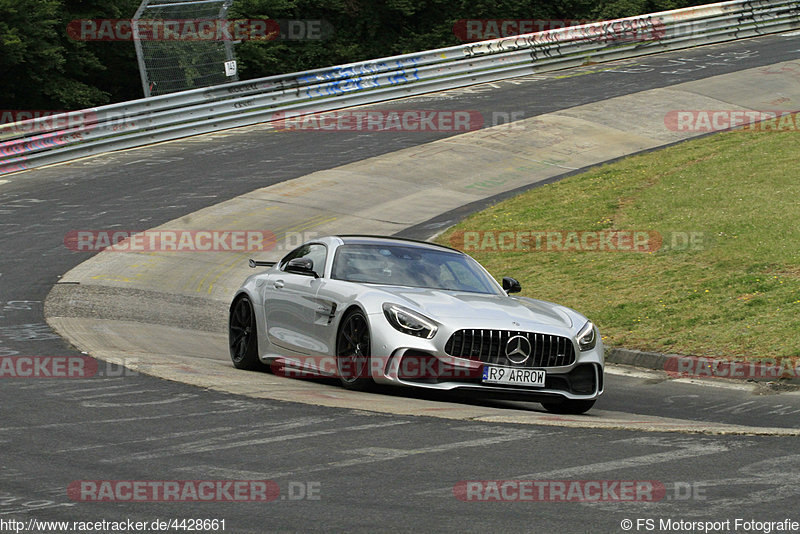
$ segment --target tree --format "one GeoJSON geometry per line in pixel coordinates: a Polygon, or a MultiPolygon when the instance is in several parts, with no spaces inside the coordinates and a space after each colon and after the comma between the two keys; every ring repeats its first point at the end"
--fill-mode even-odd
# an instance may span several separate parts
{"type": "Polygon", "coordinates": [[[138,2],[134,0],[118,0],[111,2],[70,0],[0,0],[0,92],[3,96],[3,107],[7,109],[52,110],[69,110],[95,106],[126,97],[133,98],[135,94],[126,90],[132,73],[139,89],[133,45],[129,42],[117,43],[102,42],[89,43],[69,38],[66,29],[70,21],[82,18],[119,18],[123,11],[127,11],[126,17],[132,15],[138,2]],[[124,80],[125,87],[119,84],[120,80],[124,80]]]}
{"type": "MultiPolygon", "coordinates": [[[[256,78],[463,44],[453,29],[457,21],[467,19],[608,19],[679,8],[702,3],[683,0],[461,0],[235,0],[228,18],[325,20],[333,27],[333,34],[323,40],[296,40],[244,41],[236,47],[242,79],[256,78]]],[[[88,42],[69,37],[66,30],[70,21],[84,19],[130,19],[142,0],[0,0],[0,91],[5,109],[67,110],[141,98],[141,88],[133,43],[108,41],[88,42]]]]}

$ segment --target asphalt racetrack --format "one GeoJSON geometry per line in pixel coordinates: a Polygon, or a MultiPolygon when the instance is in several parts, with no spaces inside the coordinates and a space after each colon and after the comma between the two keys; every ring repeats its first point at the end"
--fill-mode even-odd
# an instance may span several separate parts
{"type": "MultiPolygon", "coordinates": [[[[101,362],[98,377],[83,379],[2,379],[0,417],[0,521],[22,521],[27,531],[43,531],[35,521],[89,521],[224,520],[225,532],[335,530],[569,532],[700,531],[668,527],[679,521],[731,521],[726,531],[759,531],[755,522],[798,520],[800,396],[749,387],[711,387],[667,380],[658,373],[616,371],[607,375],[605,394],[585,419],[591,421],[614,413],[619,425],[583,427],[571,421],[531,424],[517,419],[542,413],[539,405],[509,406],[503,402],[390,390],[376,395],[401,404],[426,403],[434,411],[448,412],[477,407],[494,415],[475,418],[449,418],[370,411],[371,405],[344,408],[233,395],[157,378],[101,362]],[[89,502],[97,493],[72,491],[84,481],[174,481],[267,480],[276,491],[269,502],[232,502],[224,493],[212,502],[139,502],[89,502]],[[635,420],[666,418],[691,422],[693,430],[665,432],[635,430],[635,420]],[[545,499],[528,498],[520,481],[537,481],[549,490],[545,499]],[[579,499],[595,483],[606,488],[605,499],[579,499]],[[496,502],[490,481],[506,481],[501,498],[518,502],[496,502]],[[640,489],[629,499],[619,489],[626,480],[640,489]],[[716,425],[736,425],[739,431],[703,431],[716,425]],[[558,493],[565,483],[573,492],[558,493]]],[[[0,356],[79,356],[46,324],[42,305],[59,277],[89,257],[66,249],[63,235],[75,229],[150,228],[265,186],[445,138],[447,133],[294,132],[282,136],[267,128],[250,127],[11,175],[0,186],[0,250],[0,356]]],[[[800,56],[800,38],[773,36],[552,73],[456,91],[451,98],[423,97],[403,101],[406,108],[479,110],[485,117],[504,113],[526,118],[633,93],[795,60],[800,56]]],[[[199,531],[220,531],[220,523],[206,523],[199,531]]]]}

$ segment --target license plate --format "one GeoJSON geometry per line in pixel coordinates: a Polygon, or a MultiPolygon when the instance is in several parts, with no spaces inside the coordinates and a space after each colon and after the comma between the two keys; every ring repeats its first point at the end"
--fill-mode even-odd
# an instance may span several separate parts
{"type": "Polygon", "coordinates": [[[483,366],[482,383],[543,387],[545,383],[546,372],[544,370],[530,369],[519,369],[506,367],[488,366],[483,366]]]}

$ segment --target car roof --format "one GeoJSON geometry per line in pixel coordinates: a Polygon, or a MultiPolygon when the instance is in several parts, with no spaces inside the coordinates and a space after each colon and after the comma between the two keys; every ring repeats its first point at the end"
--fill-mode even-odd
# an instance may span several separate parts
{"type": "Polygon", "coordinates": [[[366,235],[355,234],[349,235],[335,235],[345,244],[374,244],[397,245],[409,245],[421,248],[459,253],[463,255],[462,251],[446,246],[428,242],[404,238],[386,236],[366,235]]]}

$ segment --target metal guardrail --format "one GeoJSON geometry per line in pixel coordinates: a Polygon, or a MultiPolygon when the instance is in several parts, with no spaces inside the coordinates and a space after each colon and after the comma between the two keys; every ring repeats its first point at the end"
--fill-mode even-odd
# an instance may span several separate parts
{"type": "Polygon", "coordinates": [[[288,114],[306,114],[371,103],[576,66],[591,62],[602,62],[790,30],[800,27],[800,0],[731,1],[552,30],[314,70],[256,79],[104,106],[0,126],[0,175],[102,153],[284,118],[288,114]]]}

